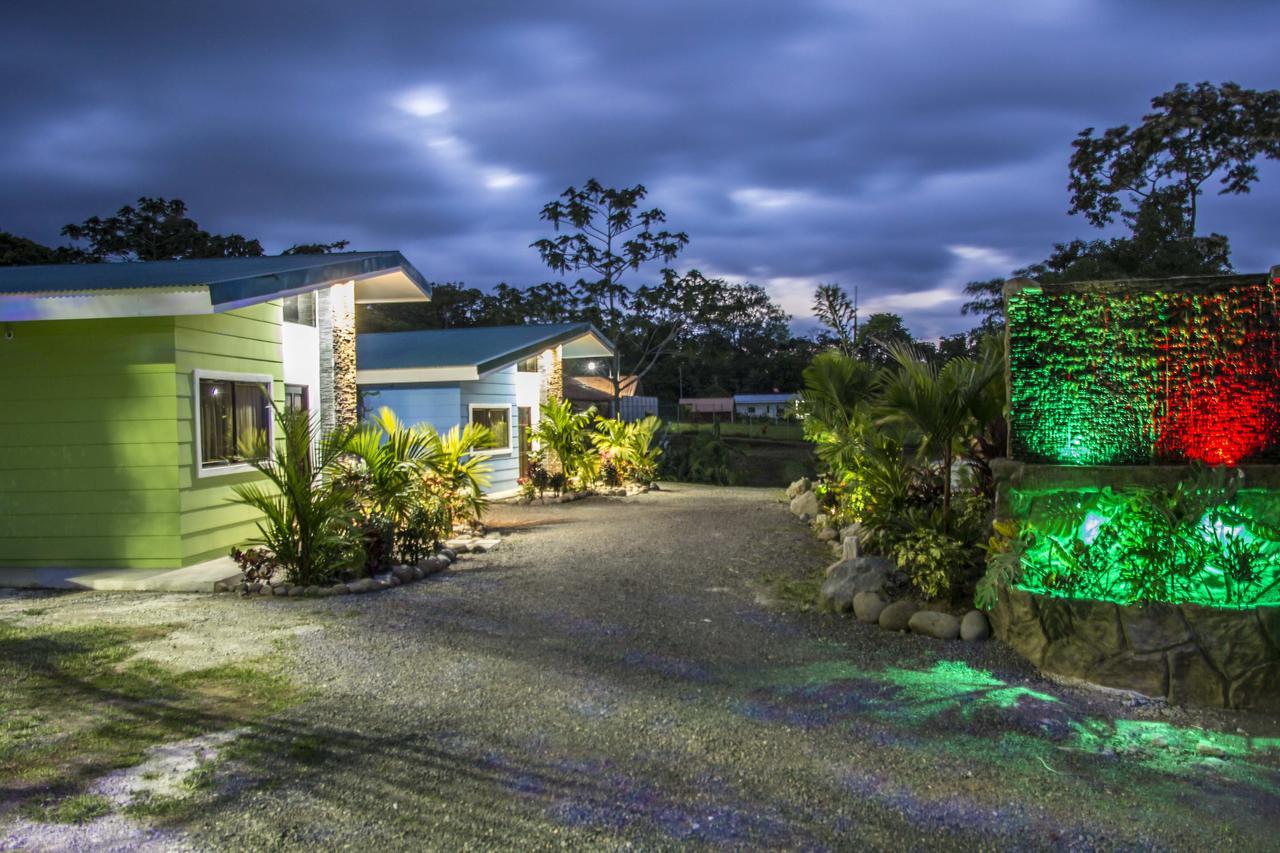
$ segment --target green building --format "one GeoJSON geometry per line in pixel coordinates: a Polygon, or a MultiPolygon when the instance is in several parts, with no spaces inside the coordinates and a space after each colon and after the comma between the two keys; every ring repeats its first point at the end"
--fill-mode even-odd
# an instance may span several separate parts
{"type": "Polygon", "coordinates": [[[237,452],[243,434],[272,429],[271,404],[312,409],[326,426],[357,418],[355,310],[362,303],[426,300],[430,293],[424,278],[396,251],[337,254],[0,268],[0,585],[7,569],[178,569],[226,558],[230,547],[254,536],[256,516],[250,509],[228,502],[234,484],[260,477],[237,452]]]}

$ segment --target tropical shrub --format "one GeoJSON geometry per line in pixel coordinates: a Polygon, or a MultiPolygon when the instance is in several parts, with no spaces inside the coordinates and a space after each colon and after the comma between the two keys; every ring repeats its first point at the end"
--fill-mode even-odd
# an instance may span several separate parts
{"type": "Polygon", "coordinates": [[[404,525],[395,538],[397,559],[400,563],[412,565],[433,554],[443,540],[447,539],[452,529],[453,515],[448,503],[441,495],[426,492],[408,513],[404,525]]]}
{"type": "Polygon", "coordinates": [[[669,441],[663,461],[664,476],[674,480],[719,485],[731,485],[737,482],[739,469],[745,455],[725,441],[717,431],[699,431],[680,436],[679,441],[673,436],[667,437],[669,441]]]}
{"type": "Polygon", "coordinates": [[[531,435],[540,448],[542,463],[552,470],[558,469],[567,478],[581,478],[587,485],[594,480],[596,455],[592,451],[590,426],[595,414],[594,408],[576,413],[568,400],[550,400],[540,406],[540,418],[531,435]]]}
{"type": "Polygon", "coordinates": [[[430,492],[441,496],[454,521],[477,522],[489,504],[483,490],[490,484],[491,466],[485,456],[476,453],[493,445],[493,437],[489,428],[469,422],[465,427],[454,426],[442,434],[425,425],[421,428],[431,437],[437,449],[432,470],[425,475],[424,483],[430,492]]]}
{"type": "Polygon", "coordinates": [[[655,443],[655,437],[663,423],[657,418],[651,415],[638,421],[628,422],[617,419],[598,418],[593,424],[590,439],[600,456],[602,476],[605,463],[610,463],[617,472],[618,480],[646,485],[656,479],[659,459],[663,452],[655,443]]]}
{"type": "Polygon", "coordinates": [[[908,533],[899,540],[893,551],[893,557],[899,567],[906,575],[912,587],[928,598],[938,598],[949,594],[957,583],[972,567],[974,550],[965,543],[947,534],[928,527],[922,527],[908,533]]]}
{"type": "Polygon", "coordinates": [[[318,424],[305,412],[277,409],[274,414],[279,439],[273,446],[265,448],[266,436],[255,437],[258,446],[244,455],[268,481],[233,485],[234,502],[254,508],[264,517],[257,524],[259,536],[251,542],[268,550],[283,571],[287,582],[297,585],[315,585],[335,581],[340,573],[358,561],[357,546],[350,535],[354,495],[335,474],[355,431],[346,427],[320,438],[318,424]]]}

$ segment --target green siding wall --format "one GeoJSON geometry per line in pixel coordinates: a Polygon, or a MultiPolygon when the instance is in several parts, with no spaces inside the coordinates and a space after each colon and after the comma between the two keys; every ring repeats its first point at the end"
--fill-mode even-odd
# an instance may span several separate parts
{"type": "Polygon", "coordinates": [[[283,406],[282,313],[278,300],[217,315],[180,317],[175,321],[175,358],[178,401],[177,414],[177,445],[179,462],[181,558],[183,566],[226,555],[231,547],[256,536],[256,512],[228,502],[234,484],[260,478],[254,472],[198,477],[194,427],[193,370],[269,375],[273,378],[274,404],[283,406]]]}
{"type": "Polygon", "coordinates": [[[254,472],[198,478],[194,435],[193,370],[272,375],[277,406],[283,401],[280,303],[273,302],[212,316],[12,323],[13,339],[0,339],[0,566],[126,567],[155,568],[183,566],[226,555],[230,547],[255,535],[255,514],[228,502],[233,484],[258,478],[254,472]]]}
{"type": "Polygon", "coordinates": [[[135,318],[131,319],[12,323],[13,338],[0,340],[0,565],[88,567],[162,567],[178,565],[181,558],[177,423],[174,416],[174,322],[172,318],[135,318]]]}

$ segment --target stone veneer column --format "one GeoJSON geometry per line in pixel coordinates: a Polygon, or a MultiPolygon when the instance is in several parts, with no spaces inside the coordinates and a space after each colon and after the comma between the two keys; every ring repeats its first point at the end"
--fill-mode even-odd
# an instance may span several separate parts
{"type": "Polygon", "coordinates": [[[358,419],[358,396],[356,376],[355,286],[353,281],[332,287],[330,295],[332,322],[332,378],[334,403],[333,410],[337,425],[355,424],[358,419]]]}
{"type": "Polygon", "coordinates": [[[564,399],[564,387],[563,368],[562,347],[558,346],[552,351],[551,366],[548,381],[548,399],[559,401],[564,399]]]}
{"type": "Polygon", "coordinates": [[[331,307],[330,288],[323,288],[317,291],[316,314],[319,345],[319,385],[316,404],[319,406],[321,431],[326,434],[333,430],[337,422],[335,414],[334,377],[333,318],[331,307]]]}

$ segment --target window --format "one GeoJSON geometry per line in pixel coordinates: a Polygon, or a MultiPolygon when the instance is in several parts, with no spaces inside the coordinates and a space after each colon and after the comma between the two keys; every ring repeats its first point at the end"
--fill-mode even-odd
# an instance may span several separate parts
{"type": "Polygon", "coordinates": [[[285,406],[287,411],[299,411],[306,412],[310,410],[309,401],[309,390],[307,386],[299,385],[285,384],[285,406]]]}
{"type": "Polygon", "coordinates": [[[540,370],[540,357],[534,356],[517,363],[517,372],[530,373],[538,373],[540,370]]]}
{"type": "Polygon", "coordinates": [[[205,471],[230,468],[260,458],[269,444],[271,425],[270,387],[269,380],[259,380],[255,377],[198,377],[198,438],[200,470],[205,471]]]}
{"type": "Polygon", "coordinates": [[[510,412],[510,406],[492,407],[472,406],[470,412],[471,423],[488,427],[493,435],[493,443],[489,449],[490,452],[509,450],[511,445],[510,412]]]}
{"type": "Polygon", "coordinates": [[[283,315],[283,321],[303,325],[316,326],[316,295],[314,291],[284,297],[282,301],[283,315]]]}

